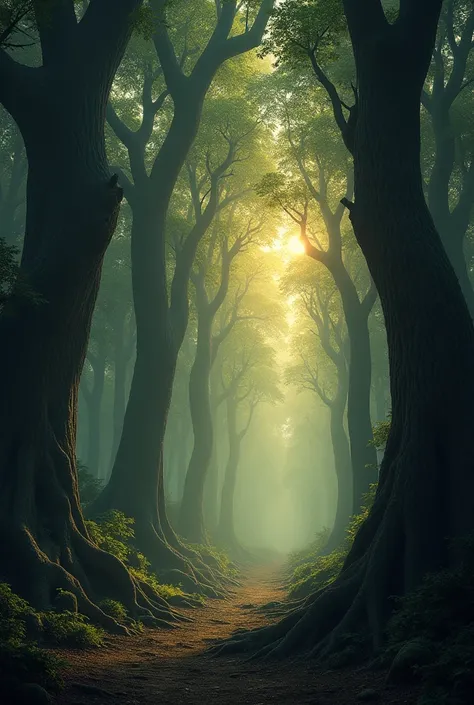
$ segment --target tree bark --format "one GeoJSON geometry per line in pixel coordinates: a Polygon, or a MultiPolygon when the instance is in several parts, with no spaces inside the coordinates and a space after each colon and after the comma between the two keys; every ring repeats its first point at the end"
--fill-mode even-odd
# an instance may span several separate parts
{"type": "Polygon", "coordinates": [[[349,632],[363,638],[368,649],[378,650],[383,642],[386,624],[393,608],[392,597],[409,593],[430,573],[456,566],[460,558],[455,540],[474,531],[474,479],[472,453],[474,374],[474,330],[464,297],[425,202],[420,169],[420,133],[419,100],[434,44],[441,1],[409,0],[400,4],[400,19],[393,25],[387,23],[379,0],[368,1],[363,16],[357,0],[344,0],[357,64],[359,96],[354,148],[355,166],[355,204],[350,207],[353,226],[380,295],[387,328],[392,398],[392,427],[382,465],[377,493],[371,513],[359,532],[339,577],[331,587],[315,595],[310,606],[295,612],[284,621],[250,637],[237,637],[228,649],[259,648],[280,656],[311,647],[320,658],[341,649],[349,632]]]}
{"type": "Polygon", "coordinates": [[[43,27],[38,17],[44,64],[41,68],[21,67],[0,51],[0,97],[15,119],[24,139],[29,167],[27,190],[27,219],[21,269],[40,301],[33,302],[15,291],[0,320],[0,336],[9,343],[0,346],[3,381],[0,408],[2,435],[0,443],[0,516],[2,576],[38,609],[49,609],[59,588],[72,591],[77,597],[80,611],[104,627],[124,631],[95,604],[103,595],[121,601],[135,618],[148,600],[120,561],[95,546],[89,539],[79,502],[75,454],[78,390],[100,278],[103,257],[115,227],[122,194],[110,174],[106,158],[104,134],[105,106],[115,72],[131,33],[133,13],[140,3],[126,0],[118,7],[92,1],[83,25],[77,25],[72,5],[57,5],[43,27]]]}

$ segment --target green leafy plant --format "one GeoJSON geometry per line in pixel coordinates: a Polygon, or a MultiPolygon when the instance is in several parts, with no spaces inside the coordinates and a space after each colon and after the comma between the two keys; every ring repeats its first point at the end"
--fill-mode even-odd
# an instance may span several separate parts
{"type": "Polygon", "coordinates": [[[50,612],[41,613],[41,619],[43,626],[45,642],[52,645],[83,649],[102,646],[104,633],[102,630],[91,624],[85,616],[72,612],[65,611],[60,613],[50,612]]]}
{"type": "Polygon", "coordinates": [[[103,481],[93,476],[85,465],[78,461],[77,466],[80,499],[83,506],[86,506],[95,500],[100,493],[104,485],[103,481]]]}
{"type": "Polygon", "coordinates": [[[340,572],[358,531],[368,516],[374,500],[377,485],[373,484],[364,498],[363,507],[358,515],[353,516],[347,529],[345,541],[335,550],[327,555],[320,555],[328,538],[328,530],[324,530],[306,552],[300,552],[292,556],[290,560],[290,568],[292,572],[289,583],[289,597],[294,599],[306,596],[329,585],[336,579],[340,572]]]}
{"type": "Polygon", "coordinates": [[[33,622],[41,635],[42,627],[42,621],[29,604],[13,592],[10,586],[4,583],[0,583],[0,680],[3,692],[8,692],[23,683],[35,683],[50,691],[56,692],[61,687],[62,683],[60,672],[63,663],[57,656],[40,648],[32,642],[28,635],[29,628],[33,622]]]}

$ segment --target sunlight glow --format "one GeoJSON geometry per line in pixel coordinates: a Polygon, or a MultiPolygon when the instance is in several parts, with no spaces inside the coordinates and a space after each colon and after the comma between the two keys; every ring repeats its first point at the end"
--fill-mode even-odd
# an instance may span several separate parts
{"type": "Polygon", "coordinates": [[[294,255],[301,255],[305,254],[305,248],[303,242],[296,236],[292,236],[286,245],[290,253],[294,255]]]}

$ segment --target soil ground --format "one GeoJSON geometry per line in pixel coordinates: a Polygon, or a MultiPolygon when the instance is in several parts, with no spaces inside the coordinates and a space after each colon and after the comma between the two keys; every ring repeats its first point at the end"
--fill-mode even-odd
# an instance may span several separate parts
{"type": "Polygon", "coordinates": [[[57,705],[264,705],[354,705],[359,701],[358,694],[367,689],[373,690],[374,701],[382,705],[415,705],[417,697],[414,691],[385,687],[385,673],[365,670],[323,671],[308,659],[260,664],[235,657],[210,657],[205,650],[217,639],[226,638],[237,629],[252,628],[269,622],[268,618],[251,607],[282,599],[283,595],[278,586],[279,566],[253,569],[228,600],[209,600],[204,607],[184,611],[194,620],[170,631],[148,630],[136,637],[112,637],[105,648],[84,652],[60,652],[70,662],[65,673],[66,688],[57,701],[57,705]]]}

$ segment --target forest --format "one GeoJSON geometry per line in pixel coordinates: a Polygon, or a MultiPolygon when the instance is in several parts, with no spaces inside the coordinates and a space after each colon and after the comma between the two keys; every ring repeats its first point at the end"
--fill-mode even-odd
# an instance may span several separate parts
{"type": "Polygon", "coordinates": [[[392,705],[473,705],[474,684],[474,0],[0,0],[0,702],[6,705],[202,705],[352,705],[360,701],[392,705]]]}

